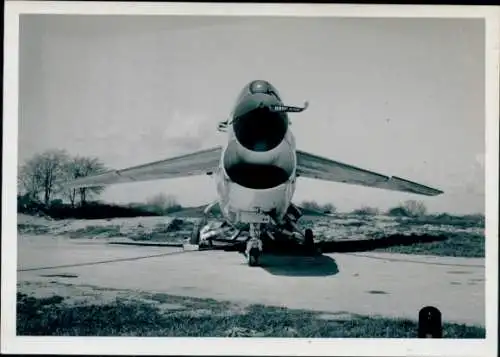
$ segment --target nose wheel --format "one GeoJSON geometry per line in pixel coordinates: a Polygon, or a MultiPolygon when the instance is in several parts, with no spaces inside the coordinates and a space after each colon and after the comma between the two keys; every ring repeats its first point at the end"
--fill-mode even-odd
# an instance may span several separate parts
{"type": "Polygon", "coordinates": [[[258,266],[260,264],[260,260],[263,250],[263,244],[260,238],[260,228],[258,224],[250,223],[250,237],[246,244],[245,257],[246,255],[248,265],[252,267],[258,266]]]}
{"type": "Polygon", "coordinates": [[[248,251],[247,256],[247,262],[250,267],[254,267],[259,265],[260,262],[261,252],[258,248],[252,248],[248,251]]]}
{"type": "Polygon", "coordinates": [[[316,247],[315,247],[313,231],[310,229],[306,229],[304,233],[304,241],[303,243],[305,248],[307,252],[312,254],[316,253],[316,247]]]}

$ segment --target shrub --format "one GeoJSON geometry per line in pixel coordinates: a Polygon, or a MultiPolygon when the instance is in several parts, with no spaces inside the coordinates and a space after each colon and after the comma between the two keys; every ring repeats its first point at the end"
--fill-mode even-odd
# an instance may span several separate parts
{"type": "Polygon", "coordinates": [[[51,200],[50,205],[51,207],[62,206],[63,206],[63,200],[61,199],[53,199],[55,200],[51,200]]]}
{"type": "Polygon", "coordinates": [[[423,202],[419,201],[411,200],[409,200],[404,203],[404,208],[410,217],[420,217],[424,216],[427,212],[427,208],[425,206],[423,202]]]}
{"type": "Polygon", "coordinates": [[[333,204],[329,203],[322,205],[318,203],[315,201],[303,201],[300,205],[302,209],[309,210],[328,214],[330,213],[334,213],[336,212],[336,208],[333,204]]]}
{"type": "Polygon", "coordinates": [[[374,216],[372,215],[377,215],[380,213],[378,208],[364,206],[360,208],[353,210],[352,214],[359,215],[369,215],[374,216]]]}
{"type": "Polygon", "coordinates": [[[155,213],[160,215],[165,214],[176,212],[182,210],[183,207],[179,204],[176,198],[172,195],[168,195],[161,193],[148,199],[145,206],[147,210],[155,213]]]}
{"type": "Polygon", "coordinates": [[[387,214],[391,216],[416,217],[421,217],[426,214],[427,210],[423,202],[419,201],[412,200],[408,200],[396,207],[392,208],[388,210],[387,214]]]}
{"type": "Polygon", "coordinates": [[[389,216],[402,217],[406,217],[408,216],[406,210],[401,206],[397,206],[399,207],[394,207],[388,210],[387,213],[389,216]]]}

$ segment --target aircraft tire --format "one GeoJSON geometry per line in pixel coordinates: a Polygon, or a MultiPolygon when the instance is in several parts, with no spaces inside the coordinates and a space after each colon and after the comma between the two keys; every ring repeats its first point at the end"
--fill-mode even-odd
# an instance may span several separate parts
{"type": "Polygon", "coordinates": [[[313,231],[310,229],[306,229],[305,232],[304,237],[305,235],[304,243],[305,247],[312,252],[314,251],[314,238],[313,231]]]}
{"type": "Polygon", "coordinates": [[[247,261],[248,259],[248,264],[250,267],[254,267],[259,265],[260,256],[260,252],[259,249],[255,248],[251,248],[248,254],[247,261]]]}

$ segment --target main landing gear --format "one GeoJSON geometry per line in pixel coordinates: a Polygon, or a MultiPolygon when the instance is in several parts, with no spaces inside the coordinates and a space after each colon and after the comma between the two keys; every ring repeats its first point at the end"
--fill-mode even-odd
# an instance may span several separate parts
{"type": "Polygon", "coordinates": [[[261,265],[261,259],[265,244],[267,252],[289,252],[301,255],[315,255],[320,252],[314,241],[313,231],[309,229],[302,231],[296,222],[296,217],[293,217],[296,212],[290,211],[286,225],[278,225],[274,222],[269,227],[269,222],[264,223],[258,222],[249,222],[247,228],[235,227],[236,231],[229,239],[225,238],[227,231],[228,223],[224,223],[220,226],[208,225],[208,220],[206,216],[194,224],[193,230],[189,239],[189,245],[185,245],[185,249],[208,250],[216,248],[213,242],[220,242],[232,244],[239,252],[243,253],[249,266],[253,267],[261,265]]]}
{"type": "Polygon", "coordinates": [[[205,246],[212,247],[212,239],[216,234],[209,235],[207,236],[206,231],[206,227],[208,223],[208,216],[212,209],[219,203],[213,202],[206,207],[203,212],[203,216],[201,220],[195,222],[191,235],[188,242],[192,245],[205,246]]]}
{"type": "MultiPolygon", "coordinates": [[[[314,256],[321,252],[320,251],[314,241],[313,231],[310,229],[306,229],[303,234],[302,242],[298,243],[294,242],[291,238],[280,243],[276,242],[277,245],[267,238],[268,236],[272,237],[272,234],[267,236],[266,232],[260,229],[260,225],[252,223],[250,226],[250,237],[246,242],[246,248],[244,253],[247,260],[248,265],[253,267],[260,265],[260,261],[263,253],[263,241],[266,244],[271,244],[275,249],[279,249],[280,244],[284,244],[283,248],[286,253],[287,249],[291,252],[297,252],[302,255],[302,254],[314,256]]],[[[274,249],[271,247],[267,246],[271,251],[274,249]]]]}

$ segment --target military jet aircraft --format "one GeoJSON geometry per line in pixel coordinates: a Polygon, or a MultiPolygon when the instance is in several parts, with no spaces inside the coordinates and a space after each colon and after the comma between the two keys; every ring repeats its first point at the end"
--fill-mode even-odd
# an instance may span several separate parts
{"type": "Polygon", "coordinates": [[[224,146],[218,146],[176,157],[119,170],[113,170],[77,179],[68,183],[68,187],[89,187],[131,182],[184,177],[195,175],[208,175],[214,177],[218,200],[208,205],[204,211],[205,218],[196,224],[189,241],[192,246],[201,247],[212,244],[214,240],[224,240],[217,234],[211,234],[206,224],[208,214],[217,204],[223,216],[223,226],[233,228],[235,233],[227,240],[233,242],[244,238],[245,252],[249,266],[257,266],[266,241],[298,242],[308,251],[314,251],[314,237],[311,229],[301,230],[297,223],[302,213],[300,209],[291,202],[298,178],[303,177],[431,196],[442,195],[443,191],[397,177],[391,177],[318,156],[296,149],[295,139],[290,128],[289,113],[299,113],[307,108],[307,101],[303,107],[285,105],[275,87],[265,80],[253,80],[243,88],[228,119],[219,123],[217,129],[227,133],[227,141],[224,146]]]}

